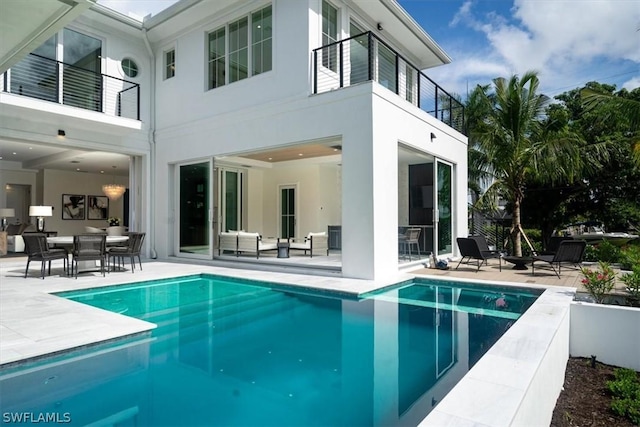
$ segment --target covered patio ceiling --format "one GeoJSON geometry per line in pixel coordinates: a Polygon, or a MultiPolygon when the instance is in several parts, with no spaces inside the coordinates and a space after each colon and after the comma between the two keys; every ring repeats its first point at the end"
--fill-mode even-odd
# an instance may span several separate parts
{"type": "Polygon", "coordinates": [[[0,68],[0,73],[4,73],[9,68],[35,49],[70,22],[81,14],[95,2],[95,0],[1,0],[0,5],[0,68]]]}

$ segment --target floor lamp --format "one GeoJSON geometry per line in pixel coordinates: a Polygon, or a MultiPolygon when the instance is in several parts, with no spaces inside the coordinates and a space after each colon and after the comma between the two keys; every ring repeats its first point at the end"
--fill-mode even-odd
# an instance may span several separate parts
{"type": "Polygon", "coordinates": [[[44,216],[52,216],[52,206],[29,206],[29,216],[33,217],[37,217],[37,223],[36,227],[38,232],[44,232],[45,226],[44,216]]]}

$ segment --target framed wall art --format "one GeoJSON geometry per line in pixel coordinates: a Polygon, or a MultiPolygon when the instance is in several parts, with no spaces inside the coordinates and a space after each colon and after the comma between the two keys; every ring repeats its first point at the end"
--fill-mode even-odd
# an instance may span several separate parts
{"type": "Polygon", "coordinates": [[[104,196],[88,195],[87,198],[88,200],[87,217],[88,220],[107,220],[109,211],[109,201],[108,197],[104,196]]]}
{"type": "Polygon", "coordinates": [[[62,220],[85,220],[85,195],[67,194],[62,194],[62,220]]]}

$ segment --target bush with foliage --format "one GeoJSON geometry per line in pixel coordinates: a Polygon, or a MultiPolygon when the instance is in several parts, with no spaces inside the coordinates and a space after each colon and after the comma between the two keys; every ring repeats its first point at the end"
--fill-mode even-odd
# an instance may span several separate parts
{"type": "Polygon", "coordinates": [[[620,248],[614,245],[608,241],[604,240],[596,245],[596,260],[608,263],[617,263],[621,261],[621,252],[620,248]]]}
{"type": "Polygon", "coordinates": [[[636,306],[640,304],[640,265],[635,265],[631,273],[628,273],[621,276],[621,280],[625,285],[625,289],[630,295],[629,299],[630,305],[636,306]]]}
{"type": "Polygon", "coordinates": [[[615,285],[616,274],[615,273],[608,263],[599,261],[600,270],[592,270],[588,268],[581,268],[581,272],[584,277],[581,282],[583,285],[594,299],[596,303],[603,303],[606,297],[613,289],[615,285]]]}
{"type": "Polygon", "coordinates": [[[596,247],[592,245],[587,245],[585,249],[584,257],[584,261],[591,262],[597,262],[598,260],[598,251],[596,247]]]}
{"type": "Polygon", "coordinates": [[[622,248],[621,252],[620,261],[623,269],[628,270],[633,270],[635,266],[640,266],[640,245],[636,244],[631,244],[622,248]]]}
{"type": "Polygon", "coordinates": [[[636,372],[633,370],[625,368],[619,368],[614,371],[614,380],[606,383],[613,396],[611,407],[613,411],[619,415],[627,417],[635,424],[640,425],[640,381],[636,372]]]}

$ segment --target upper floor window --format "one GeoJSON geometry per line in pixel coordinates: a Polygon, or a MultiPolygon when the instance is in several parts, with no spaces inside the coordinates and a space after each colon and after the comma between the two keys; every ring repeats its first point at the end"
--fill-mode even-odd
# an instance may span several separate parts
{"type": "Polygon", "coordinates": [[[137,65],[132,59],[128,58],[124,58],[121,63],[122,68],[123,72],[127,77],[131,78],[135,78],[138,74],[138,67],[137,65]]]}
{"type": "Polygon", "coordinates": [[[231,83],[268,71],[272,69],[272,7],[268,6],[258,11],[252,13],[208,34],[208,89],[212,89],[231,83]]]}
{"type": "MultiPolygon", "coordinates": [[[[323,0],[322,5],[322,46],[326,46],[337,41],[338,23],[338,10],[325,0],[323,0]]],[[[337,73],[337,44],[323,50],[323,66],[337,73]]]]}
{"type": "Polygon", "coordinates": [[[164,55],[164,78],[167,79],[171,78],[175,76],[175,48],[165,52],[164,55]]]}

